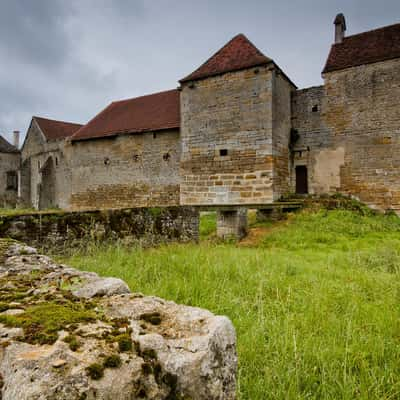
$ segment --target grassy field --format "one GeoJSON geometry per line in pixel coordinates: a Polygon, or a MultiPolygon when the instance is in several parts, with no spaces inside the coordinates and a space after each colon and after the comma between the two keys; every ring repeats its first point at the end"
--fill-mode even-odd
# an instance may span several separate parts
{"type": "Polygon", "coordinates": [[[314,213],[303,212],[275,225],[256,226],[257,235],[243,244],[218,244],[209,239],[215,228],[215,219],[211,213],[202,218],[200,245],[171,245],[148,249],[128,249],[117,246],[102,249],[94,248],[85,254],[77,254],[63,261],[76,267],[97,272],[103,275],[121,277],[135,291],[209,309],[215,313],[228,315],[236,327],[238,338],[239,372],[238,389],[240,399],[400,399],[400,219],[394,216],[361,215],[350,211],[322,211],[314,213]]]}

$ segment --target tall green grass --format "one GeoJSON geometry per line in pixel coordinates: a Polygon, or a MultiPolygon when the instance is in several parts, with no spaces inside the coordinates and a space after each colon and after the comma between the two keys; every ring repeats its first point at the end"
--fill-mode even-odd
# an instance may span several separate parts
{"type": "MultiPolygon", "coordinates": [[[[114,247],[94,248],[86,254],[77,254],[65,261],[76,267],[124,279],[132,290],[173,300],[180,303],[208,308],[215,313],[228,315],[236,327],[238,338],[239,369],[238,392],[240,399],[400,399],[400,220],[393,216],[362,215],[348,211],[321,211],[316,213],[303,212],[295,216],[285,225],[281,225],[266,236],[257,248],[240,248],[230,244],[172,245],[149,249],[114,247]]],[[[211,216],[207,216],[206,227],[210,232],[211,216]]]]}

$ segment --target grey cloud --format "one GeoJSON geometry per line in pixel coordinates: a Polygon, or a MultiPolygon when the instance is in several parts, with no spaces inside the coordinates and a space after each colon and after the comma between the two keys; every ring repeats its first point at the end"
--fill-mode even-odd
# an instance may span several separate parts
{"type": "Polygon", "coordinates": [[[0,132],[11,132],[14,128],[25,130],[32,115],[37,114],[57,119],[86,122],[113,100],[130,97],[176,87],[178,80],[191,72],[237,33],[244,32],[256,46],[277,62],[280,66],[300,88],[323,83],[320,74],[333,40],[333,20],[337,12],[345,12],[349,34],[399,22],[400,4],[399,0],[386,0],[379,2],[368,0],[273,0],[217,0],[46,0],[0,0],[0,117],[0,132]]]}

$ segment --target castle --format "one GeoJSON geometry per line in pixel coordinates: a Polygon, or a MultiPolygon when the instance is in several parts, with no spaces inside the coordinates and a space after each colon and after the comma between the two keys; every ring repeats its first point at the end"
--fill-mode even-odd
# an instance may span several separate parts
{"type": "Polygon", "coordinates": [[[5,192],[15,192],[7,201],[19,201],[37,208],[57,207],[74,210],[169,205],[238,206],[270,204],[291,193],[306,194],[342,193],[353,196],[378,209],[400,211],[400,23],[347,37],[344,15],[340,14],[335,18],[335,39],[322,72],[324,85],[300,90],[273,60],[264,55],[242,34],[235,37],[194,72],[180,80],[178,89],[112,103],[85,125],[75,124],[33,117],[20,153],[12,152],[13,161],[6,162],[0,141],[1,167],[7,182],[0,181],[5,192]],[[16,156],[20,157],[18,168],[15,163],[16,156]]]}

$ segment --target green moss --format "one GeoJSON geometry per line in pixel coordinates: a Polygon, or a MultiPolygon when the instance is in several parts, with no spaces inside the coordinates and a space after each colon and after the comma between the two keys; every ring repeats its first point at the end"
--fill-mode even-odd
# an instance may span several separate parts
{"type": "Polygon", "coordinates": [[[112,354],[114,355],[107,356],[104,361],[103,364],[104,368],[117,368],[121,366],[122,361],[120,356],[116,354],[112,354]]]}
{"type": "Polygon", "coordinates": [[[64,341],[65,342],[69,344],[69,348],[73,351],[77,351],[80,346],[80,344],[76,336],[77,335],[69,335],[63,339],[64,341]]]}
{"type": "Polygon", "coordinates": [[[61,304],[52,301],[44,304],[38,304],[27,307],[25,314],[13,316],[5,315],[0,315],[0,322],[7,326],[16,327],[20,327],[24,329],[24,335],[23,340],[32,344],[37,344],[54,343],[58,337],[57,332],[65,328],[70,324],[95,321],[97,317],[96,313],[92,310],[87,310],[83,304],[69,302],[61,304]]]}
{"type": "Polygon", "coordinates": [[[127,352],[132,350],[133,344],[132,346],[132,341],[130,336],[126,334],[123,334],[116,337],[115,340],[118,344],[119,351],[122,352],[127,352]]]}
{"type": "Polygon", "coordinates": [[[98,363],[91,363],[86,369],[87,373],[91,379],[96,380],[100,380],[104,375],[104,366],[98,363]]]}
{"type": "Polygon", "coordinates": [[[163,213],[163,209],[159,207],[152,207],[148,209],[148,211],[153,217],[157,217],[161,215],[163,213]]]}

